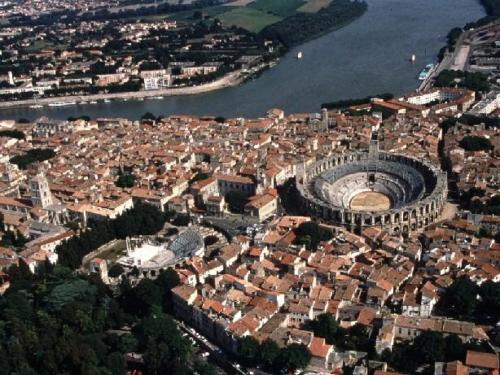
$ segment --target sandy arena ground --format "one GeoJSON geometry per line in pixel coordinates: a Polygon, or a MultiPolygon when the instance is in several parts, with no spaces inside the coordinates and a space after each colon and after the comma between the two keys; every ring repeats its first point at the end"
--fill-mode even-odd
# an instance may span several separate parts
{"type": "Polygon", "coordinates": [[[358,194],[352,199],[350,203],[350,207],[352,210],[363,211],[378,211],[390,209],[391,203],[388,197],[381,193],[368,191],[369,192],[363,192],[358,194]]]}

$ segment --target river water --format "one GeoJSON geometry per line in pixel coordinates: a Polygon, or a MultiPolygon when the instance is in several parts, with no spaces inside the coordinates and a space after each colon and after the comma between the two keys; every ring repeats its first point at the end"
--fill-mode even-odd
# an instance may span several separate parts
{"type": "Polygon", "coordinates": [[[287,112],[317,112],[323,102],[360,97],[386,92],[390,92],[399,95],[415,89],[418,84],[417,77],[420,70],[428,63],[435,61],[437,53],[445,43],[447,34],[450,29],[478,19],[486,14],[477,0],[367,0],[369,7],[363,16],[347,26],[296,48],[282,58],[278,65],[264,72],[259,78],[236,87],[193,96],[181,96],[135,101],[88,104],[65,107],[46,107],[42,109],[21,108],[0,111],[0,119],[36,118],[42,115],[63,119],[72,116],[87,115],[91,117],[124,117],[136,119],[149,111],[156,115],[181,114],[256,117],[264,115],[268,109],[276,107],[283,109],[287,112]],[[304,52],[301,60],[295,59],[298,51],[304,52]],[[416,54],[416,62],[412,64],[409,59],[412,54],[416,54]]]}

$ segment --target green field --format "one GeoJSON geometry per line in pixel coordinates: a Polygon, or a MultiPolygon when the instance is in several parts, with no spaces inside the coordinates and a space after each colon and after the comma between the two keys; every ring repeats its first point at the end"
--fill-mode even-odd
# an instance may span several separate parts
{"type": "Polygon", "coordinates": [[[318,12],[321,8],[323,8],[327,6],[331,3],[332,0],[306,0],[306,3],[301,6],[301,7],[297,9],[297,11],[302,12],[310,13],[314,13],[318,12]]]}
{"type": "Polygon", "coordinates": [[[298,8],[305,4],[303,0],[256,0],[248,5],[246,5],[250,8],[252,8],[266,12],[282,17],[288,17],[296,13],[297,8],[298,8]]]}
{"type": "Polygon", "coordinates": [[[216,16],[223,24],[230,26],[238,26],[255,33],[260,31],[267,26],[282,20],[282,18],[268,13],[263,12],[253,8],[247,7],[237,7],[216,16]]]}

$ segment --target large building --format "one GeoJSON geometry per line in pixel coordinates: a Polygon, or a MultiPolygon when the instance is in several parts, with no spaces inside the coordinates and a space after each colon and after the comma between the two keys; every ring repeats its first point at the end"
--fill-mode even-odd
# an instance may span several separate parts
{"type": "Polygon", "coordinates": [[[302,207],[312,215],[346,227],[352,231],[359,231],[364,227],[376,226],[385,229],[391,234],[408,233],[423,228],[437,219],[446,201],[447,191],[446,173],[424,161],[406,156],[378,151],[378,145],[375,134],[369,149],[333,156],[303,168],[302,176],[297,178],[297,188],[302,199],[302,207]]]}

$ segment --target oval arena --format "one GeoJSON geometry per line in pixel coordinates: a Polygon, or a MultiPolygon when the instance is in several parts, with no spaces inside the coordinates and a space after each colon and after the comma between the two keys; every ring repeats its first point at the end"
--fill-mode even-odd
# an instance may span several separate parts
{"type": "Polygon", "coordinates": [[[302,205],[309,214],[346,227],[352,231],[359,231],[364,227],[375,226],[383,228],[391,234],[407,234],[429,225],[437,219],[446,201],[447,193],[446,173],[424,161],[398,154],[393,154],[371,149],[329,157],[303,168],[303,173],[297,180],[296,185],[301,197],[302,205]]]}

